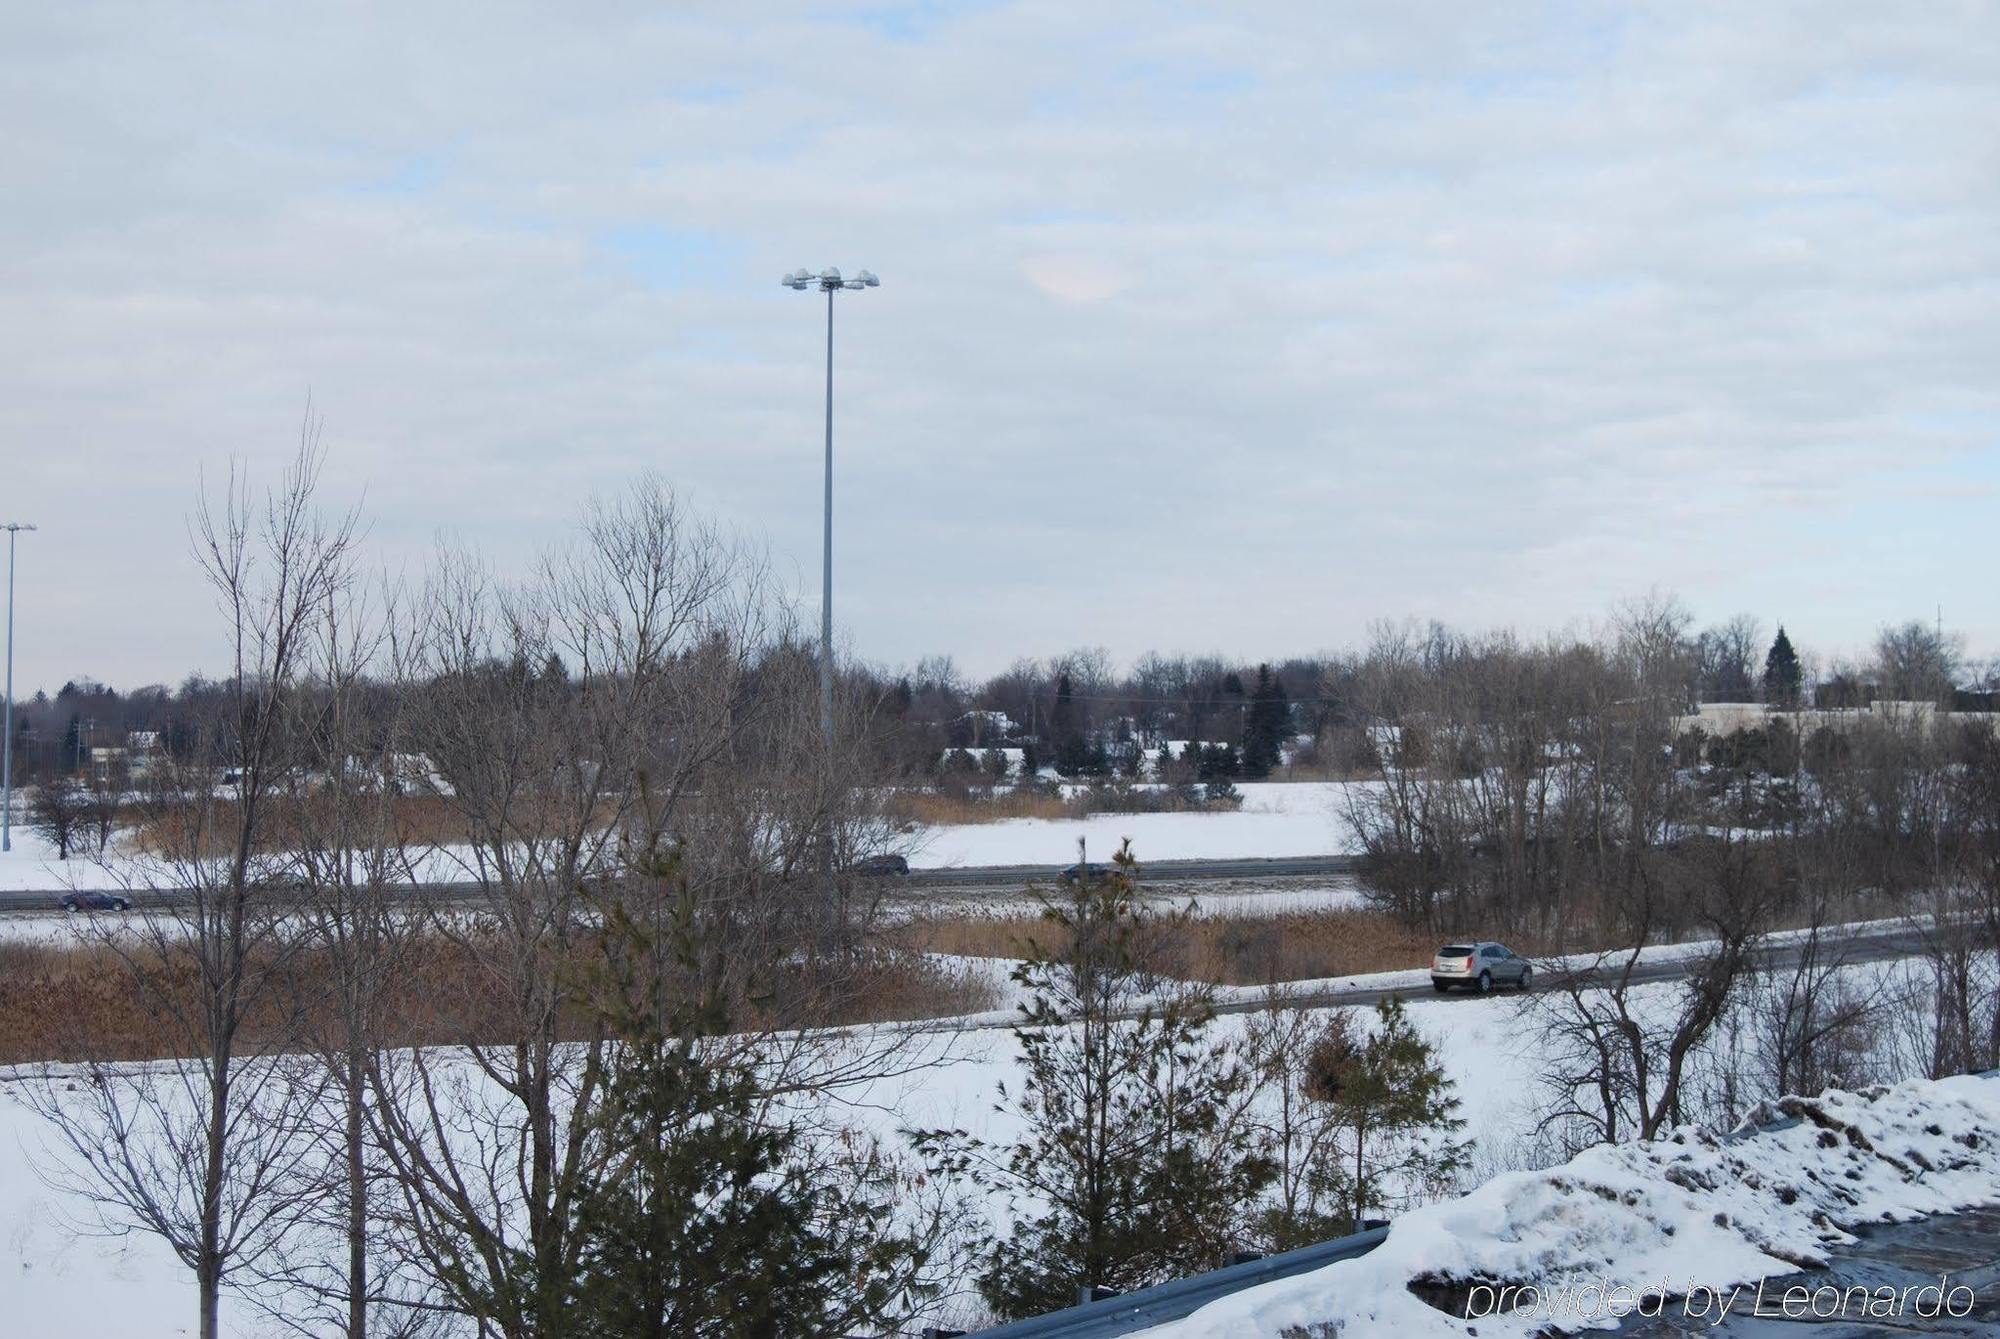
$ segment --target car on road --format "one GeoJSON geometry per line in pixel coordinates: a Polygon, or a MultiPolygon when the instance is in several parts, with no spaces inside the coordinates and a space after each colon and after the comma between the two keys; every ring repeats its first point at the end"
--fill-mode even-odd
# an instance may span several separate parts
{"type": "Polygon", "coordinates": [[[1438,950],[1431,967],[1431,977],[1435,991],[1443,993],[1454,987],[1461,987],[1488,994],[1497,984],[1509,984],[1524,992],[1532,987],[1532,964],[1503,945],[1492,941],[1449,943],[1438,950]]]}
{"type": "Polygon", "coordinates": [[[1060,869],[1057,875],[1058,883],[1065,887],[1074,886],[1080,883],[1093,884],[1103,881],[1108,875],[1108,870],[1103,866],[1085,862],[1080,862],[1060,869]]]}
{"type": "Polygon", "coordinates": [[[67,912],[91,911],[129,911],[130,902],[122,896],[98,891],[79,891],[64,895],[61,899],[61,904],[67,912]]]}
{"type": "Polygon", "coordinates": [[[911,871],[907,858],[900,854],[888,853],[869,856],[855,863],[851,869],[859,877],[882,877],[906,875],[911,871]]]}

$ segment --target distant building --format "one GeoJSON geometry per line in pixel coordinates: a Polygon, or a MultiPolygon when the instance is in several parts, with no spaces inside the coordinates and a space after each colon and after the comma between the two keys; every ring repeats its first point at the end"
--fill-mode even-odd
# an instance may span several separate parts
{"type": "Polygon", "coordinates": [[[1928,732],[1941,722],[1967,724],[1982,720],[2000,721],[2000,711],[1941,712],[1935,703],[1927,701],[1870,700],[1867,705],[1848,708],[1818,707],[1789,711],[1759,703],[1704,703],[1694,712],[1682,717],[1682,729],[1698,729],[1713,739],[1764,728],[1781,719],[1802,736],[1827,727],[1841,732],[1868,721],[1908,724],[1928,732]]]}

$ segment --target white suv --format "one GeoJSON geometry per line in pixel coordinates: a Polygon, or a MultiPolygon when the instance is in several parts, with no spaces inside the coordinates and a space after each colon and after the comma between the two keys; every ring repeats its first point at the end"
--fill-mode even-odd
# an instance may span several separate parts
{"type": "Polygon", "coordinates": [[[1532,987],[1532,967],[1528,960],[1517,956],[1505,946],[1495,942],[1449,944],[1440,949],[1432,962],[1431,977],[1435,990],[1442,993],[1454,986],[1464,986],[1486,994],[1498,983],[1512,984],[1524,992],[1532,987]]]}

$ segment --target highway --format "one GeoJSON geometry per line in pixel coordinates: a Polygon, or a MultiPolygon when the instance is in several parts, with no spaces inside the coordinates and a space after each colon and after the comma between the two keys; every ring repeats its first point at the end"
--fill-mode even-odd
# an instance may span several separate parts
{"type": "MultiPolygon", "coordinates": [[[[1821,951],[1829,961],[1845,967],[1918,955],[1924,949],[1922,932],[1905,926],[1869,924],[1842,935],[1843,926],[1828,927],[1829,937],[1821,939],[1821,951]]],[[[1410,984],[1366,983],[1359,977],[1354,985],[1292,993],[1283,996],[1281,1008],[1310,1009],[1343,1006],[1371,1007],[1394,995],[1409,1000],[1470,1003],[1483,997],[1461,989],[1438,995],[1425,980],[1410,984]]],[[[1633,984],[1660,982],[1690,976],[1699,956],[1685,955],[1642,960],[1631,972],[1633,984]]],[[[1783,938],[1789,932],[1779,931],[1756,957],[1757,971],[1778,970],[1797,965],[1805,949],[1783,938]]],[[[952,1019],[938,1022],[960,1030],[1011,1029],[1019,1024],[1016,1016],[998,1013],[972,1021],[952,1019]]],[[[1260,995],[1218,1001],[1213,1008],[1218,1015],[1253,1013],[1270,1007],[1270,1001],[1260,995]]],[[[1608,969],[1588,974],[1608,985],[1622,967],[1623,952],[1615,949],[1606,955],[1608,969]]],[[[1538,960],[1532,990],[1544,991],[1557,981],[1557,969],[1538,960]]],[[[1494,997],[1520,998],[1522,993],[1511,987],[1495,987],[1494,997]]],[[[1136,1008],[1118,1017],[1137,1018],[1142,1012],[1136,1008]]]]}
{"type": "MultiPolygon", "coordinates": [[[[1901,926],[1872,926],[1848,935],[1821,940],[1821,955],[1844,966],[1912,956],[1924,950],[1921,932],[1901,926]]],[[[1289,1007],[1374,1006],[1393,994],[1409,998],[1467,1000],[1479,998],[1469,991],[1455,991],[1439,996],[1426,984],[1417,988],[1370,985],[1308,993],[1289,998],[1289,1007]]],[[[1635,984],[1665,981],[1690,975],[1699,958],[1684,956],[1641,961],[1632,971],[1630,979],[1635,984]]],[[[1803,955],[1804,947],[1780,941],[1772,944],[1758,956],[1759,970],[1781,969],[1797,965],[1803,955]]],[[[1260,1000],[1242,1000],[1218,1004],[1217,1013],[1251,1013],[1267,1006],[1260,1000]]],[[[1609,981],[1623,965],[1622,951],[1613,951],[1608,960],[1612,970],[1595,973],[1599,981],[1609,981]]],[[[1555,972],[1538,964],[1533,989],[1544,990],[1554,982],[1555,972]]],[[[1513,987],[1496,987],[1494,995],[1517,995],[1513,987]]]]}
{"type": "MultiPolygon", "coordinates": [[[[1351,875],[1359,868],[1359,857],[1350,855],[1256,859],[1172,860],[1145,863],[1141,869],[1141,883],[1174,885],[1208,882],[1351,875]]],[[[891,899],[902,900],[933,891],[947,891],[955,895],[982,893],[1018,893],[1030,883],[1053,884],[1058,867],[1047,865],[1010,865],[921,869],[875,881],[891,899]]],[[[54,886],[40,890],[0,890],[0,912],[23,913],[56,912],[69,889],[54,886]]],[[[163,889],[116,890],[138,908],[186,903],[185,893],[163,889]]],[[[463,882],[430,885],[423,891],[446,900],[476,900],[482,893],[478,883],[463,882]]],[[[411,884],[396,891],[413,901],[419,888],[411,884]]]]}

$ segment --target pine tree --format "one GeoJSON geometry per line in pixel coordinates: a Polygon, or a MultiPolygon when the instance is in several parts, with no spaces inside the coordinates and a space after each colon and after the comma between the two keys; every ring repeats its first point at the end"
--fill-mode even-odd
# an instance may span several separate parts
{"type": "Polygon", "coordinates": [[[1050,718],[1055,747],[1054,765],[1059,774],[1069,778],[1092,772],[1094,759],[1079,720],[1069,674],[1065,672],[1059,675],[1054,709],[1050,718]]]}
{"type": "Polygon", "coordinates": [[[1282,683],[1267,665],[1260,665],[1244,734],[1242,770],[1246,777],[1263,778],[1281,763],[1283,744],[1290,732],[1290,708],[1282,683]]]}
{"type": "Polygon", "coordinates": [[[1328,1104],[1333,1123],[1340,1129],[1347,1165],[1342,1169],[1348,1218],[1355,1229],[1371,1210],[1385,1208],[1390,1184],[1418,1192],[1438,1189],[1466,1165],[1470,1144],[1454,1138],[1464,1125],[1450,1079],[1427,1041],[1409,1020],[1401,997],[1390,995],[1378,1007],[1378,1030],[1362,1041],[1346,1030],[1330,1031],[1309,1058],[1308,1096],[1328,1104]]]}
{"type": "Polygon", "coordinates": [[[799,1122],[774,1113],[762,1066],[771,1059],[732,1028],[729,1001],[744,983],[721,984],[708,966],[693,893],[676,859],[642,859],[667,893],[632,910],[616,890],[603,908],[602,958],[584,978],[584,996],[616,1045],[607,1050],[603,1096],[588,1125],[588,1152],[605,1170],[570,1209],[579,1246],[574,1277],[534,1283],[563,1290],[564,1335],[602,1339],[875,1332],[907,1297],[928,1253],[897,1221],[879,1157],[869,1146],[843,1167],[806,1151],[799,1122]]]}
{"type": "Polygon", "coordinates": [[[933,1148],[956,1144],[972,1164],[985,1166],[1009,1196],[1036,1206],[990,1254],[978,1288],[991,1306],[1005,1317],[1031,1316],[1073,1304],[1081,1288],[1123,1291],[1224,1264],[1237,1244],[1246,1211],[1272,1177],[1272,1165],[1250,1131],[1227,1117],[1244,1096],[1251,1077],[1226,1043],[1209,1035],[1215,1017],[1209,990],[1191,987],[1160,1002],[1142,992],[1153,918],[1134,897],[1136,864],[1128,844],[1117,853],[1108,878],[1078,882],[1042,906],[1046,934],[1035,936],[1013,977],[1029,994],[1015,1031],[1022,1073],[1018,1089],[1001,1096],[1024,1126],[1017,1143],[998,1149],[954,1135],[933,1136],[933,1148]]]}
{"type": "Polygon", "coordinates": [[[1803,673],[1799,659],[1781,623],[1767,655],[1763,676],[1764,699],[1767,704],[1793,710],[1801,704],[1803,687],[1803,673]]]}

